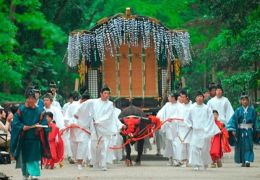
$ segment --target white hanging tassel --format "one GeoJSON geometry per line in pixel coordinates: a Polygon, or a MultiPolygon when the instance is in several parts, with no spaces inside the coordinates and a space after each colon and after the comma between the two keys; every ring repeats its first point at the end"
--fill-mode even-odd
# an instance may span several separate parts
{"type": "Polygon", "coordinates": [[[160,55],[165,52],[168,59],[169,57],[171,61],[175,60],[175,51],[183,66],[184,65],[189,64],[192,60],[190,52],[190,40],[189,33],[184,31],[173,31],[169,30],[160,24],[156,23],[149,18],[141,17],[127,19],[120,16],[118,16],[113,18],[92,30],[92,32],[88,32],[73,34],[69,35],[68,50],[68,62],[67,62],[70,67],[78,66],[81,57],[87,61],[91,61],[91,55],[95,53],[92,52],[97,52],[101,62],[105,59],[105,51],[109,52],[111,56],[114,56],[114,52],[123,44],[127,44],[129,46],[138,46],[140,42],[144,49],[151,47],[151,38],[152,38],[156,59],[159,60],[160,55]]]}

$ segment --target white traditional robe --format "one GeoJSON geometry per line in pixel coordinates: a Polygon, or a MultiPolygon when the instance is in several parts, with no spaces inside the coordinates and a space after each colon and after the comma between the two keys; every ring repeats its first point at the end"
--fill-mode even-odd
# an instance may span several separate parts
{"type": "MultiPolygon", "coordinates": [[[[176,148],[173,143],[175,138],[177,137],[176,127],[176,123],[173,121],[171,122],[167,122],[162,126],[161,131],[164,135],[165,133],[165,147],[164,156],[169,158],[175,156],[174,154],[176,150],[176,148]]],[[[175,103],[167,102],[159,111],[157,114],[157,116],[161,121],[165,121],[169,118],[177,117],[178,105],[179,104],[175,103]]]]}
{"type": "MultiPolygon", "coordinates": [[[[63,134],[63,135],[65,147],[65,153],[67,150],[69,158],[70,157],[73,157],[73,159],[76,159],[77,149],[77,145],[78,141],[77,138],[77,134],[78,134],[80,130],[78,129],[70,129],[63,134]]],[[[79,101],[73,101],[69,106],[65,114],[64,120],[66,128],[72,124],[77,124],[77,120],[74,116],[76,112],[76,111],[79,107],[80,104],[79,101]]]]}
{"type": "MultiPolygon", "coordinates": [[[[82,128],[87,130],[90,131],[90,127],[92,119],[92,115],[91,114],[93,111],[93,100],[90,99],[80,104],[74,115],[77,117],[77,125],[82,128]]],[[[75,144],[76,158],[81,160],[90,159],[91,159],[89,145],[90,139],[90,135],[89,135],[85,132],[83,130],[79,130],[78,129],[76,138],[77,144],[75,144]]]]}
{"type": "Polygon", "coordinates": [[[214,135],[219,133],[220,131],[216,124],[215,123],[213,116],[212,109],[206,105],[205,104],[199,105],[195,102],[192,108],[191,107],[187,120],[186,118],[184,122],[188,125],[186,126],[192,127],[191,137],[190,142],[190,148],[189,163],[194,167],[200,167],[205,168],[206,166],[212,162],[210,154],[210,145],[211,139],[214,135]]]}
{"type": "Polygon", "coordinates": [[[209,100],[207,104],[212,110],[217,110],[219,114],[219,120],[223,122],[224,124],[228,124],[227,123],[234,113],[234,111],[229,100],[225,97],[223,96],[220,98],[219,99],[216,95],[215,97],[209,100]]]}
{"type": "Polygon", "coordinates": [[[56,107],[60,110],[62,110],[60,103],[57,101],[53,100],[52,105],[56,107]]]}
{"type": "MultiPolygon", "coordinates": [[[[176,158],[178,161],[187,160],[189,156],[189,147],[190,135],[191,135],[190,131],[191,131],[190,129],[184,121],[175,121],[176,125],[177,133],[177,137],[174,138],[174,146],[177,147],[176,150],[176,158]]],[[[190,102],[186,104],[180,103],[178,103],[177,118],[184,119],[184,120],[188,118],[188,116],[190,109],[193,106],[190,102]]]]}
{"type": "MultiPolygon", "coordinates": [[[[122,126],[122,124],[118,118],[119,114],[120,116],[121,110],[115,107],[114,113],[116,121],[116,125],[118,130],[118,133],[114,134],[115,135],[112,135],[110,143],[110,147],[116,146],[114,147],[121,146],[123,143],[123,139],[119,132],[122,126]]],[[[108,162],[111,162],[113,160],[121,160],[122,158],[122,149],[117,149],[119,150],[109,150],[109,153],[108,162]]]]}
{"type": "Polygon", "coordinates": [[[118,118],[117,120],[115,113],[115,109],[112,102],[110,101],[104,101],[99,98],[94,100],[93,116],[93,120],[91,124],[91,154],[93,166],[95,168],[106,168],[106,164],[108,156],[108,150],[111,137],[113,135],[119,132],[119,128],[121,129],[123,125],[123,123],[118,129],[117,122],[118,118]]]}
{"type": "Polygon", "coordinates": [[[72,102],[68,102],[64,104],[62,108],[62,111],[64,115],[65,115],[68,108],[71,103],[72,102]]]}
{"type": "Polygon", "coordinates": [[[53,116],[53,120],[55,121],[57,126],[59,129],[63,129],[65,127],[64,124],[64,117],[60,109],[55,106],[52,104],[51,104],[50,108],[43,107],[45,108],[43,109],[47,112],[52,112],[53,116]]]}

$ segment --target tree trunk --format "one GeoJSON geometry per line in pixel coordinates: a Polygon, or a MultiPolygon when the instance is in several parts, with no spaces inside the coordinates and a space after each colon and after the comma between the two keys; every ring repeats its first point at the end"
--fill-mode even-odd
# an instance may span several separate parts
{"type": "Polygon", "coordinates": [[[10,6],[9,14],[9,18],[14,24],[15,21],[14,14],[16,10],[16,6],[13,5],[13,1],[11,1],[10,6]]]}
{"type": "Polygon", "coordinates": [[[54,23],[57,24],[58,24],[59,21],[62,13],[68,1],[69,0],[64,0],[61,6],[59,6],[59,8],[55,14],[54,19],[54,23]]]}
{"type": "Polygon", "coordinates": [[[211,69],[212,75],[212,82],[216,82],[216,69],[214,64],[213,64],[211,69]]]}

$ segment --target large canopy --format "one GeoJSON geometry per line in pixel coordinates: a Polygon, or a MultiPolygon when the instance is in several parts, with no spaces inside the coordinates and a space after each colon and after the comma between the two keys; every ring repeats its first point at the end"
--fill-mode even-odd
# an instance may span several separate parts
{"type": "Polygon", "coordinates": [[[190,46],[189,33],[183,30],[171,30],[162,25],[158,20],[152,18],[141,16],[124,16],[122,13],[109,18],[105,18],[99,21],[96,26],[89,31],[74,31],[70,33],[68,45],[68,59],[67,64],[71,67],[77,66],[80,62],[81,59],[89,62],[96,61],[105,61],[105,51],[109,52],[111,56],[114,56],[118,49],[122,44],[126,44],[130,47],[135,46],[141,46],[145,49],[150,47],[154,47],[154,51],[156,55],[156,59],[159,60],[160,54],[164,53],[168,60],[174,61],[176,58],[180,59],[182,65],[188,64],[192,61],[190,53],[190,46]]]}

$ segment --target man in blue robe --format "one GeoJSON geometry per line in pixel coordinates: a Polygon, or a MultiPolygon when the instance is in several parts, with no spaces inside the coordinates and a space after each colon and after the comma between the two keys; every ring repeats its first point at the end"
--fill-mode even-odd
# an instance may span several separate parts
{"type": "Polygon", "coordinates": [[[231,132],[231,137],[229,138],[233,138],[235,146],[235,156],[234,158],[236,163],[242,163],[242,167],[250,167],[250,162],[254,162],[253,141],[253,136],[256,129],[257,115],[256,111],[255,111],[254,107],[249,105],[249,97],[246,95],[242,95],[240,99],[241,106],[238,108],[236,110],[231,118],[228,123],[227,126],[228,131],[231,132]]]}
{"type": "Polygon", "coordinates": [[[41,160],[42,156],[46,157],[50,157],[50,153],[48,141],[48,128],[43,128],[39,126],[43,125],[47,125],[47,120],[42,116],[44,115],[41,109],[36,106],[36,100],[34,91],[31,89],[26,91],[26,100],[25,104],[20,106],[14,116],[11,128],[11,138],[10,149],[12,154],[16,160],[16,167],[22,169],[23,179],[28,179],[30,175],[32,179],[38,179],[40,175],[40,166],[39,161],[41,160]]]}

